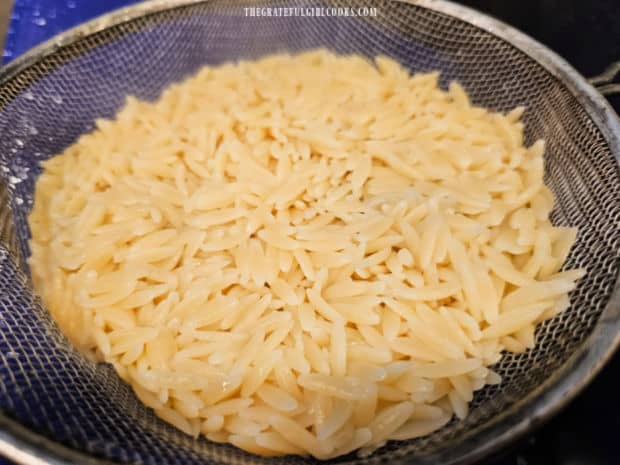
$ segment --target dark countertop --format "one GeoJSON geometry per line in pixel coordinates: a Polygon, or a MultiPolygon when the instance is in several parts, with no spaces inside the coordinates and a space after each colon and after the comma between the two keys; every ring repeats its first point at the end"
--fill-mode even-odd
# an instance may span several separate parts
{"type": "MultiPolygon", "coordinates": [[[[582,74],[587,77],[592,77],[602,72],[610,63],[620,60],[620,0],[460,0],[459,2],[490,14],[517,28],[546,45],[564,58],[582,74]]],[[[616,111],[620,113],[620,96],[614,96],[611,101],[616,111]]],[[[620,454],[616,463],[620,463],[620,454]]]]}

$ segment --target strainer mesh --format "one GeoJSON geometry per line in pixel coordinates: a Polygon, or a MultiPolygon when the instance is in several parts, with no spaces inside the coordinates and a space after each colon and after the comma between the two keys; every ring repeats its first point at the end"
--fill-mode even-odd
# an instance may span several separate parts
{"type": "MultiPolygon", "coordinates": [[[[422,7],[390,1],[373,2],[379,13],[377,18],[325,17],[244,17],[243,5],[231,0],[216,0],[165,10],[109,28],[59,49],[27,68],[0,89],[0,165],[6,186],[0,193],[0,409],[10,417],[56,441],[93,456],[140,464],[268,463],[228,446],[193,440],[159,420],[136,400],[129,388],[116,377],[110,367],[90,363],[72,349],[32,293],[24,258],[28,255],[27,215],[32,205],[32,193],[39,163],[62,150],[93,127],[94,118],[111,117],[129,94],[153,100],[165,86],[195,72],[200,66],[240,58],[252,58],[278,51],[294,51],[323,46],[341,53],[388,54],[415,71],[442,70],[442,86],[454,78],[463,84],[477,104],[501,111],[521,105],[528,107],[525,118],[529,143],[541,137],[547,139],[546,180],[558,199],[552,218],[555,224],[579,226],[580,234],[567,266],[588,268],[589,273],[572,295],[570,309],[539,328],[537,349],[521,355],[506,355],[496,368],[503,377],[503,384],[478,392],[467,420],[453,423],[431,436],[414,441],[391,443],[367,459],[341,458],[337,462],[384,463],[411,454],[426,455],[478,432],[500,413],[510,409],[516,400],[526,398],[556,371],[590,334],[613,290],[619,269],[620,231],[620,173],[604,137],[566,87],[532,59],[508,43],[468,23],[422,7]]],[[[317,2],[291,0],[255,3],[251,6],[321,7],[317,2]]],[[[312,463],[310,458],[269,459],[269,463],[291,464],[312,463]]],[[[322,6],[361,6],[354,1],[333,1],[322,6]]]]}

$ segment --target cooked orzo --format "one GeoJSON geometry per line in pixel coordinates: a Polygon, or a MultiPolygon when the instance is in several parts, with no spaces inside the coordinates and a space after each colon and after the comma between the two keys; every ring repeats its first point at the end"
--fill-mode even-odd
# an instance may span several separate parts
{"type": "Polygon", "coordinates": [[[437,73],[413,75],[394,61],[381,56],[372,62],[357,56],[338,56],[322,50],[295,55],[273,55],[256,61],[206,67],[183,83],[170,86],[154,104],[130,98],[114,120],[98,120],[96,129],[43,165],[29,222],[32,231],[30,267],[37,290],[64,332],[81,350],[113,365],[147,407],[183,431],[265,455],[308,454],[323,459],[356,451],[365,455],[391,439],[404,440],[425,435],[466,414],[475,391],[501,380],[491,369],[505,351],[520,352],[534,348],[536,325],[564,310],[580,270],[559,271],[576,236],[575,229],[552,226],[548,218],[554,198],[543,182],[543,141],[525,147],[520,107],[504,115],[474,106],[458,83],[440,90],[437,73]]]}

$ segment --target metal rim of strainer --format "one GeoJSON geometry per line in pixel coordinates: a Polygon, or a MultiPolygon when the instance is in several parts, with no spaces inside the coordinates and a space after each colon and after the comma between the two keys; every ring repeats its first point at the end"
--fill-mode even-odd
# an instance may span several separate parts
{"type": "MultiPolygon", "coordinates": [[[[558,370],[526,399],[517,402],[486,425],[482,430],[449,448],[427,456],[415,457],[418,465],[440,464],[449,465],[463,465],[473,463],[496,452],[530,430],[538,427],[561,409],[587,385],[611,357],[620,343],[620,277],[616,282],[610,298],[591,334],[558,370]]],[[[396,3],[408,3],[451,16],[473,25],[507,42],[534,60],[548,72],[564,84],[586,111],[603,135],[620,168],[620,120],[604,97],[594,88],[567,62],[549,49],[523,33],[490,16],[446,0],[392,0],[396,3]]],[[[69,30],[32,49],[0,70],[0,87],[5,85],[36,62],[90,35],[137,18],[167,10],[199,3],[206,0],[152,0],[112,12],[69,30]]],[[[115,465],[111,461],[90,456],[60,444],[26,428],[0,411],[0,453],[22,465],[115,465]]]]}

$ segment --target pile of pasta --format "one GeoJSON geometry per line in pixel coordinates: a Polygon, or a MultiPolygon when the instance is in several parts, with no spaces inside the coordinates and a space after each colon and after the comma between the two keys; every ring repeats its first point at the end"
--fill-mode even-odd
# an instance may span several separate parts
{"type": "Polygon", "coordinates": [[[505,351],[520,352],[534,348],[536,324],[555,316],[569,305],[568,293],[583,274],[579,269],[559,272],[577,235],[575,229],[552,226],[549,219],[554,197],[543,181],[543,141],[525,147],[520,107],[505,115],[474,106],[458,83],[441,90],[437,73],[413,75],[390,58],[367,59],[316,50],[293,56],[276,54],[256,61],[206,67],[182,83],[170,86],[155,103],[130,98],[114,119],[97,121],[97,129],[43,164],[29,221],[32,234],[30,265],[37,290],[67,336],[82,350],[110,363],[148,407],[186,433],[228,443],[261,455],[310,454],[322,460],[356,451],[366,455],[389,440],[404,440],[432,433],[455,417],[464,418],[476,390],[502,380],[491,368],[505,351]]]}

